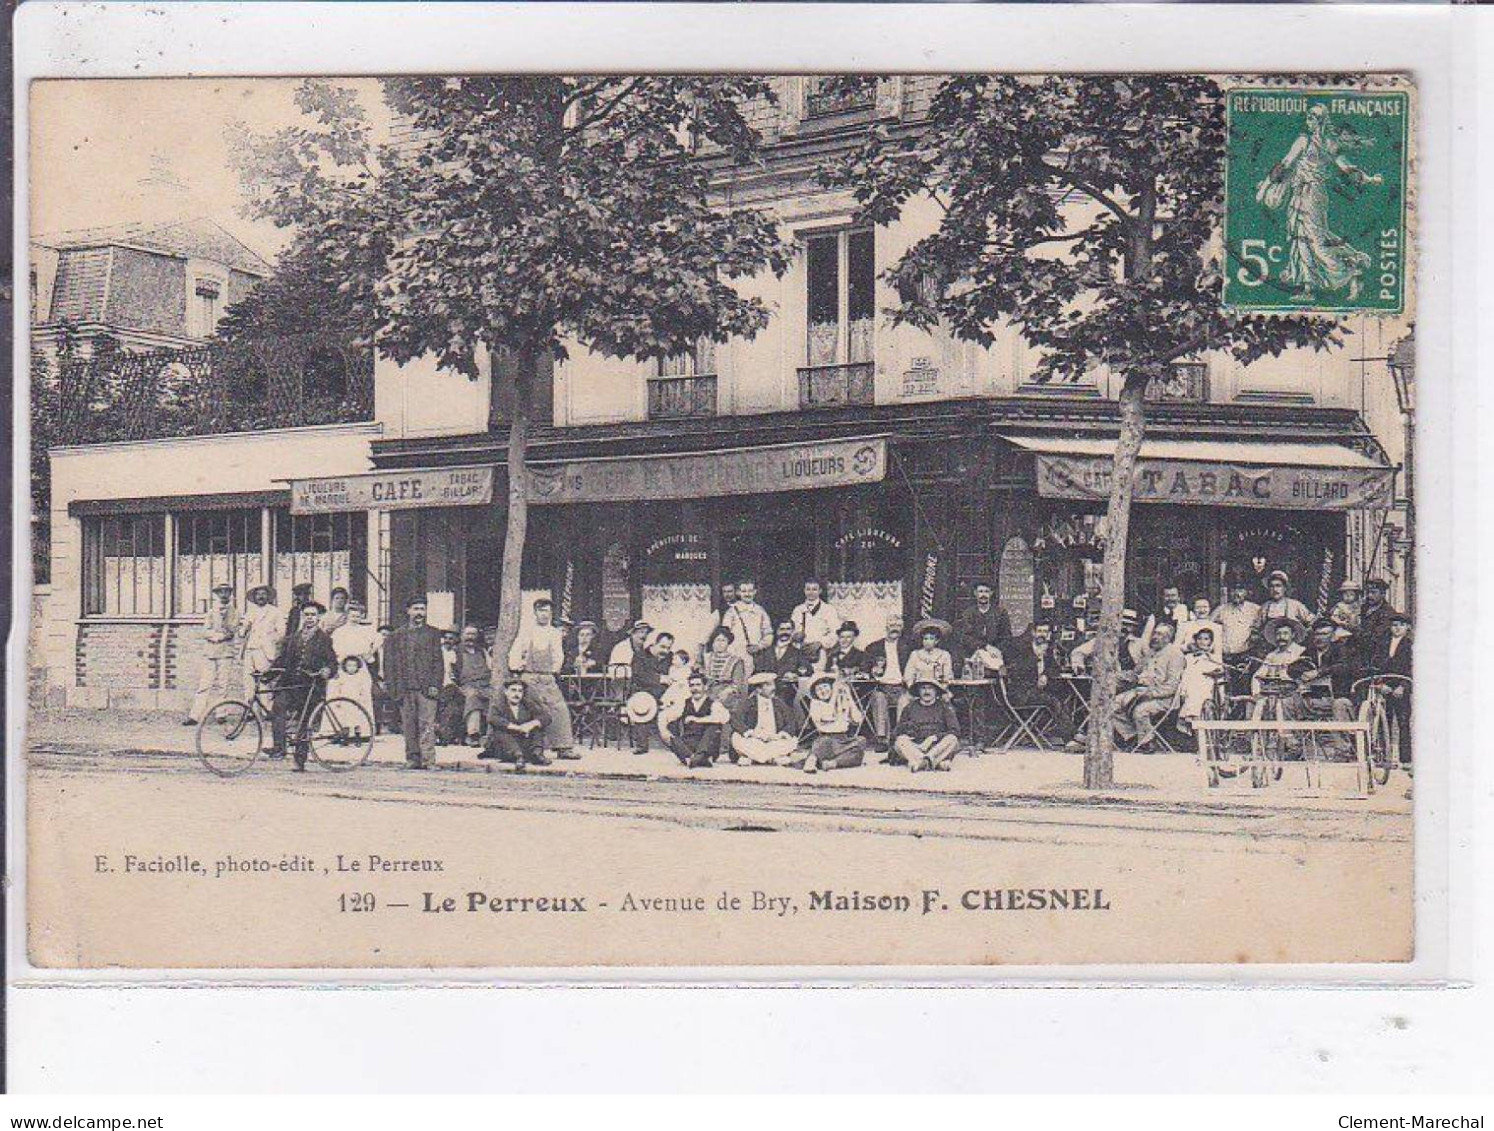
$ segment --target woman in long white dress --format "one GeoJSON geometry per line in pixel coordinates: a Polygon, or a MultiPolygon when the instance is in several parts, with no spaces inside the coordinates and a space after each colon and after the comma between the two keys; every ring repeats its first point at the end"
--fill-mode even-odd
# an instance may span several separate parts
{"type": "Polygon", "coordinates": [[[1285,156],[1258,185],[1255,198],[1269,209],[1287,208],[1288,255],[1280,280],[1299,289],[1305,297],[1317,291],[1340,291],[1347,287],[1349,300],[1359,297],[1363,277],[1373,261],[1368,253],[1352,246],[1328,227],[1328,184],[1337,172],[1361,185],[1382,184],[1382,176],[1367,174],[1344,156],[1347,149],[1368,146],[1372,142],[1348,131],[1334,131],[1324,106],[1314,106],[1307,112],[1305,132],[1297,137],[1285,156]]]}

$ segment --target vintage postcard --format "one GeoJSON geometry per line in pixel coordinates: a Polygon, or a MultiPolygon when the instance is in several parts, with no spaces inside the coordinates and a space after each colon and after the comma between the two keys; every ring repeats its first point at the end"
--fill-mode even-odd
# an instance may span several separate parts
{"type": "Polygon", "coordinates": [[[1445,752],[1412,742],[1417,600],[1414,443],[1417,88],[1399,74],[534,74],[310,78],[52,79],[29,87],[33,561],[26,772],[28,957],[37,968],[220,969],[983,967],[1118,964],[1409,963],[1414,957],[1413,772],[1445,752]]]}

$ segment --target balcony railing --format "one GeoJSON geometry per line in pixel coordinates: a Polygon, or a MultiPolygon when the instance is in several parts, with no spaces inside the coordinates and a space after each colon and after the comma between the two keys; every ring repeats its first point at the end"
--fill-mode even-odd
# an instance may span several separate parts
{"type": "Polygon", "coordinates": [[[800,409],[810,408],[870,405],[874,403],[874,363],[869,361],[846,364],[815,366],[798,368],[800,409]]]}
{"type": "Polygon", "coordinates": [[[672,419],[715,416],[717,412],[717,378],[715,374],[690,376],[667,376],[650,378],[648,382],[648,415],[650,419],[672,419]]]}

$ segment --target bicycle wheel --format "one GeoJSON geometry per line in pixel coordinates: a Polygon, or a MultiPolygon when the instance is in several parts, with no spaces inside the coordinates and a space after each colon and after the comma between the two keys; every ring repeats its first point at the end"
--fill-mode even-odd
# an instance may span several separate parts
{"type": "Polygon", "coordinates": [[[323,701],[314,709],[307,723],[307,739],[310,756],[324,768],[335,771],[351,770],[363,764],[371,752],[374,730],[371,718],[361,704],[349,699],[336,698],[323,701]]]}
{"type": "Polygon", "coordinates": [[[215,705],[206,712],[196,731],[196,747],[199,758],[212,773],[225,777],[237,776],[250,768],[262,753],[263,725],[251,705],[240,701],[226,700],[215,705]]]}
{"type": "Polygon", "coordinates": [[[1396,753],[1392,739],[1390,723],[1382,701],[1375,695],[1370,695],[1360,707],[1359,721],[1368,724],[1368,751],[1369,771],[1374,784],[1381,786],[1386,785],[1389,779],[1396,753]]]}

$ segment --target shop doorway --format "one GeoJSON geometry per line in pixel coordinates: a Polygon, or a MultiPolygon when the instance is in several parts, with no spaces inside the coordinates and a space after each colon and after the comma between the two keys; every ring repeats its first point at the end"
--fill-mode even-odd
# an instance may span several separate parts
{"type": "Polygon", "coordinates": [[[776,623],[787,619],[793,608],[803,601],[803,583],[815,575],[815,535],[812,527],[778,527],[758,530],[750,533],[731,533],[721,535],[718,568],[721,583],[733,583],[744,577],[752,577],[758,584],[758,600],[776,623]]]}

